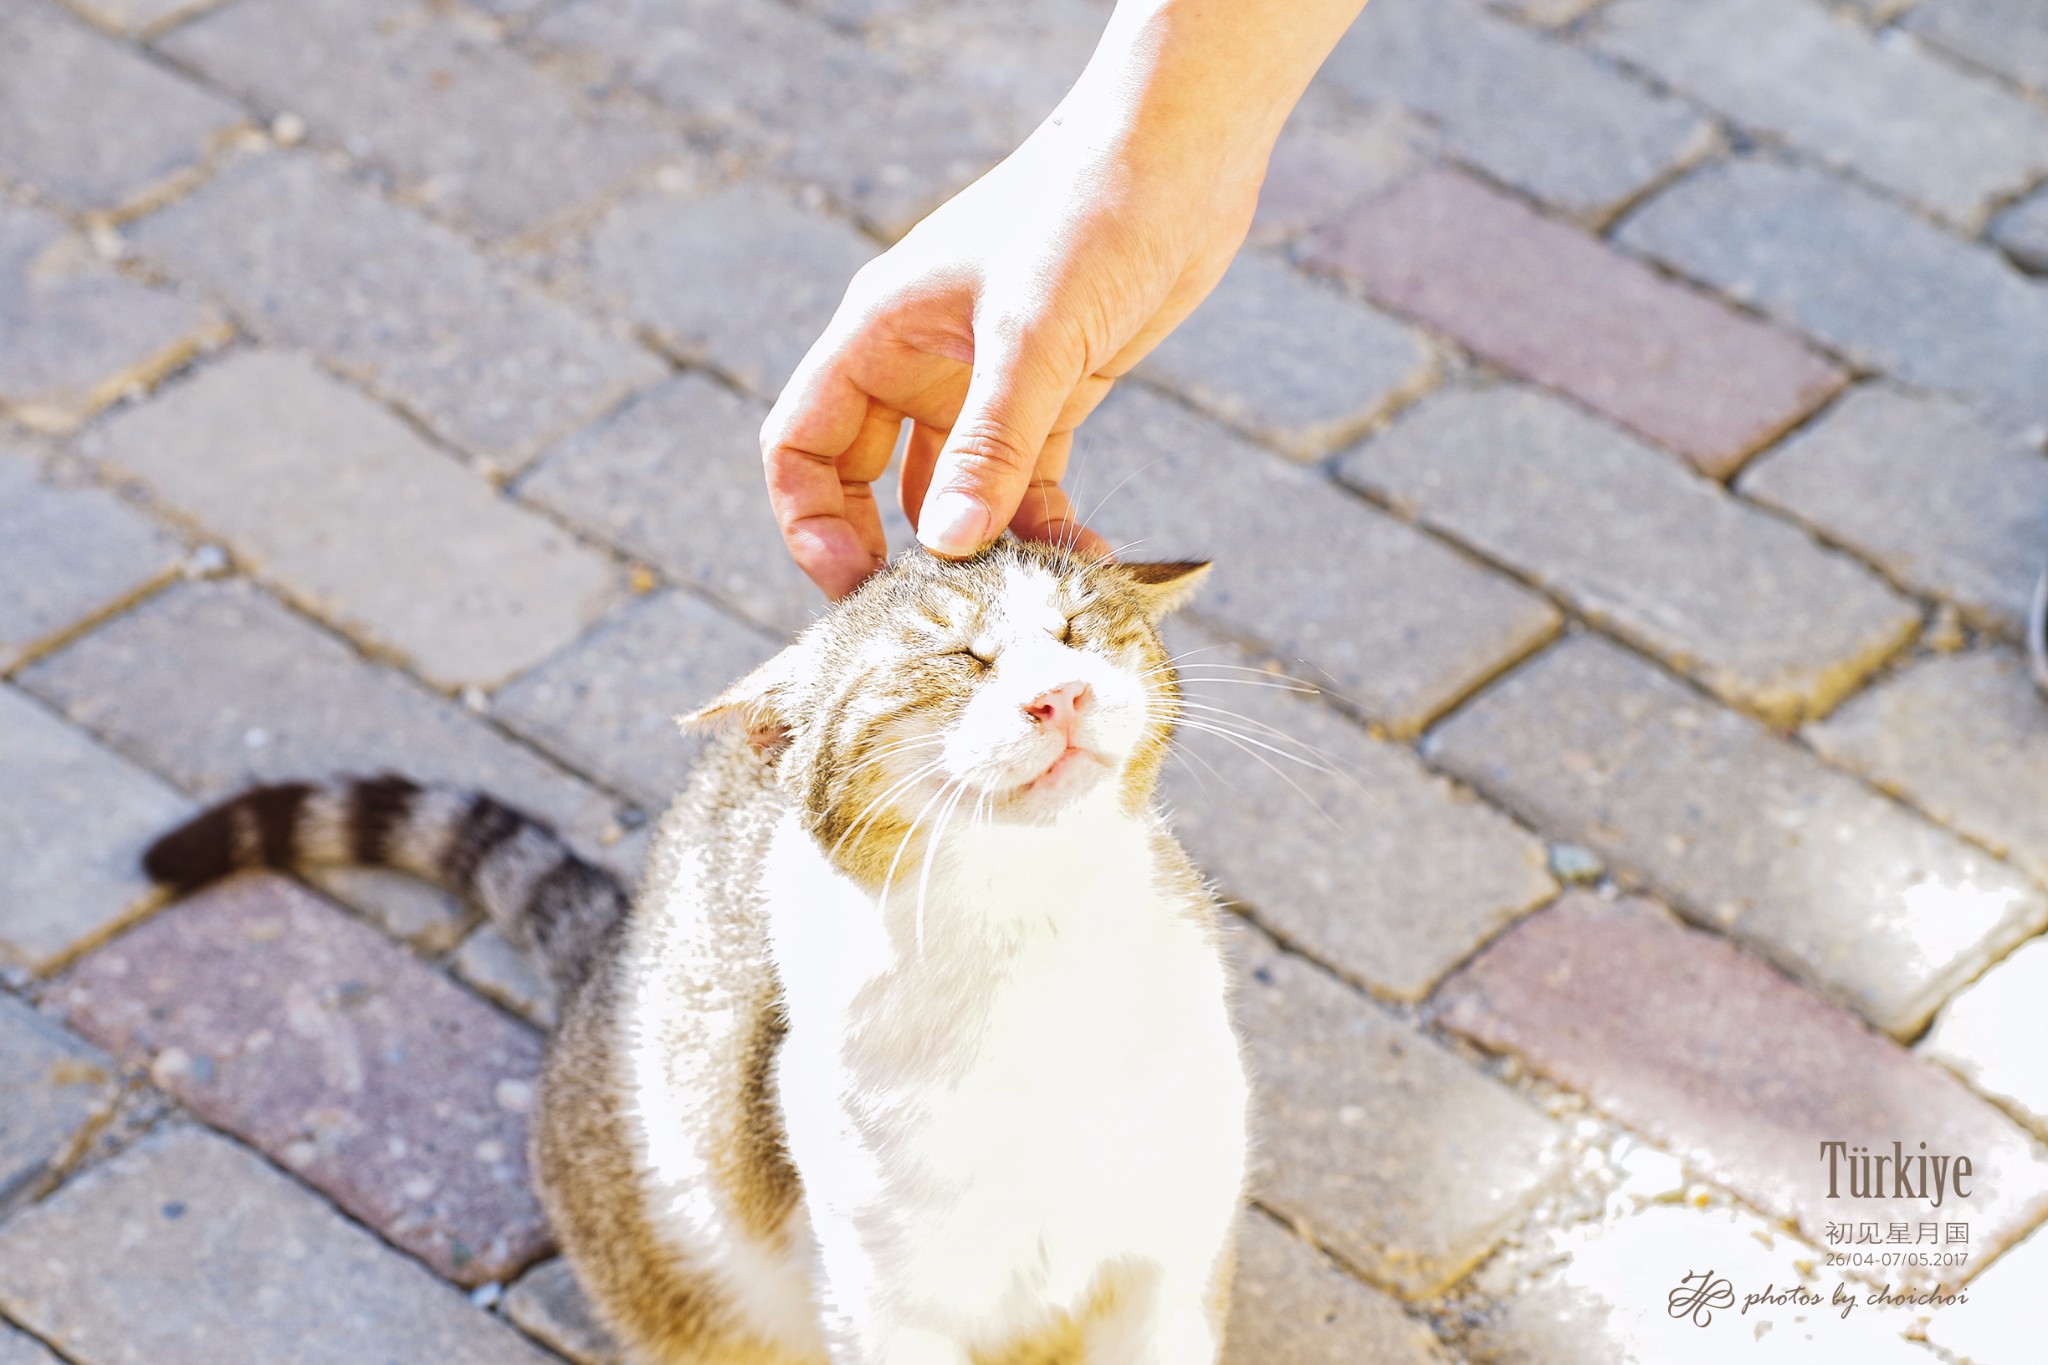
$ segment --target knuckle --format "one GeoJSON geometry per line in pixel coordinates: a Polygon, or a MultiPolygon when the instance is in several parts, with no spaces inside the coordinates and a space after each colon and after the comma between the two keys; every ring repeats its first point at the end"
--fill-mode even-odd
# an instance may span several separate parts
{"type": "Polygon", "coordinates": [[[1037,451],[1028,449],[1016,431],[992,419],[961,424],[953,429],[949,452],[970,478],[979,472],[1001,477],[1028,473],[1035,467],[1037,451]]]}

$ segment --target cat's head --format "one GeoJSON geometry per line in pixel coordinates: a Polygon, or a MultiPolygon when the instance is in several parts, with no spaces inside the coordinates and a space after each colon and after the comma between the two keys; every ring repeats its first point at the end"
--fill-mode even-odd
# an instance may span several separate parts
{"type": "Polygon", "coordinates": [[[869,865],[880,852],[898,849],[909,830],[948,811],[983,821],[1045,825],[1088,818],[1111,804],[1133,814],[1144,808],[1163,762],[1179,700],[1176,677],[1157,631],[1158,620],[1188,597],[1208,566],[1201,563],[1113,563],[1007,538],[971,560],[948,563],[916,550],[872,578],[771,660],[687,720],[731,719],[744,725],[754,750],[805,812],[813,834],[849,871],[870,878],[882,873],[869,865]]]}

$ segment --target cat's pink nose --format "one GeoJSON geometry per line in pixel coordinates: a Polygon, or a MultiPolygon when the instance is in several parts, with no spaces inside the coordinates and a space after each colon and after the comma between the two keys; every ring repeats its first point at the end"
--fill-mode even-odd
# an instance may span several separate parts
{"type": "Polygon", "coordinates": [[[1055,727],[1071,741],[1080,712],[1092,701],[1092,691],[1086,682],[1072,681],[1043,693],[1024,707],[1026,714],[1036,723],[1055,727]]]}

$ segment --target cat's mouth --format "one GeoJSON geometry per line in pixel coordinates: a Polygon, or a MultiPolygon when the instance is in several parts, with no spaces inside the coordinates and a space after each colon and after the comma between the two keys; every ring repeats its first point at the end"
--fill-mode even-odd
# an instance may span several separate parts
{"type": "Polygon", "coordinates": [[[1015,790],[1017,795],[1026,798],[1057,799],[1077,794],[1095,783],[1111,766],[1106,758],[1085,746],[1069,744],[1039,775],[1020,784],[1015,790]]]}

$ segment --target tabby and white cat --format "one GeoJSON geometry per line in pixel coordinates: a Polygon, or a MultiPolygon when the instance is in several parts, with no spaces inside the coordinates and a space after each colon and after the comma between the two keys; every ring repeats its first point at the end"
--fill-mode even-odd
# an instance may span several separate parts
{"type": "Polygon", "coordinates": [[[737,722],[661,823],[637,904],[539,824],[485,797],[393,779],[257,788],[165,837],[146,858],[152,875],[186,889],[241,866],[345,861],[396,866],[436,880],[479,903],[544,961],[567,1002],[548,1056],[535,1131],[535,1172],[558,1238],[599,1313],[640,1361],[694,1365],[1204,1365],[1218,1354],[1246,1156],[1246,1079],[1228,1014],[1215,901],[1161,821],[1152,796],[1180,698],[1155,622],[1190,591],[1204,565],[1115,565],[1008,541],[961,565],[914,555],[884,572],[687,723],[737,722]]]}

